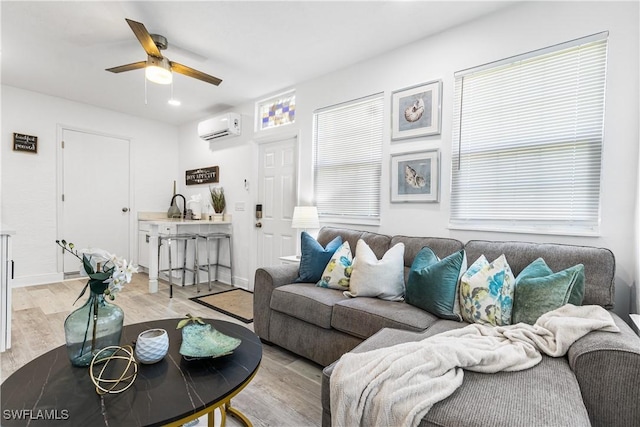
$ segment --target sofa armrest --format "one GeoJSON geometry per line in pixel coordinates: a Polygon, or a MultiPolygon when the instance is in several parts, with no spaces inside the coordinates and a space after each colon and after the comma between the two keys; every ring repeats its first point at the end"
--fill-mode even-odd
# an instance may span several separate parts
{"type": "Polygon", "coordinates": [[[254,332],[262,339],[269,341],[270,302],[272,293],[275,288],[284,285],[293,283],[298,276],[298,265],[292,264],[279,265],[279,266],[260,268],[256,270],[254,282],[253,308],[254,320],[254,332]]]}
{"type": "Polygon", "coordinates": [[[593,426],[623,426],[640,425],[640,356],[640,339],[626,323],[618,316],[610,311],[615,323],[620,329],[620,333],[616,333],[595,331],[588,334],[573,344],[568,352],[569,363],[579,383],[584,402],[593,426]]]}

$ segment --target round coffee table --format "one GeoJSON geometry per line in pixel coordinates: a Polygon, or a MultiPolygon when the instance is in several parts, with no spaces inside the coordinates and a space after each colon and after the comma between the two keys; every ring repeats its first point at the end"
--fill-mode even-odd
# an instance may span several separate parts
{"type": "Polygon", "coordinates": [[[185,361],[179,353],[181,338],[181,330],[176,330],[176,325],[181,319],[169,319],[128,325],[123,328],[122,344],[128,344],[134,341],[140,332],[148,329],[161,328],[168,332],[170,343],[168,354],[160,362],[150,365],[140,364],[137,378],[131,388],[119,394],[99,396],[96,392],[87,368],[73,367],[68,359],[65,346],[58,347],[33,360],[15,372],[2,383],[0,425],[5,426],[88,426],[107,425],[111,427],[120,426],[155,426],[164,425],[177,426],[208,413],[209,425],[213,426],[213,410],[221,408],[223,426],[228,414],[234,416],[250,427],[252,423],[241,413],[231,406],[231,399],[251,381],[257,372],[262,356],[262,346],[258,337],[249,329],[233,323],[211,319],[203,319],[222,333],[243,340],[232,354],[213,359],[185,361]]]}

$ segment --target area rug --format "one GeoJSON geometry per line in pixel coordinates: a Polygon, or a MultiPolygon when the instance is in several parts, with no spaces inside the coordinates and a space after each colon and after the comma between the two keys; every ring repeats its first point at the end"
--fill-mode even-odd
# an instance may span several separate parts
{"type": "Polygon", "coordinates": [[[193,297],[190,300],[237,319],[245,323],[249,323],[253,322],[253,292],[237,288],[223,291],[203,296],[193,297]]]}

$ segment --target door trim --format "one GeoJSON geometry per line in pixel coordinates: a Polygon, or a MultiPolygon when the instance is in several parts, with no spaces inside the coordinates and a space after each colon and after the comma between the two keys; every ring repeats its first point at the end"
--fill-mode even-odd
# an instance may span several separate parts
{"type": "MultiPolygon", "coordinates": [[[[135,206],[134,190],[135,188],[134,175],[134,151],[132,146],[134,141],[132,137],[98,131],[92,129],[58,123],[56,131],[56,228],[56,235],[59,239],[63,234],[63,204],[62,200],[63,188],[63,154],[62,143],[64,130],[86,133],[100,136],[128,140],[129,152],[129,219],[128,223],[129,253],[117,255],[132,261],[132,254],[137,245],[131,230],[135,230],[136,219],[133,213],[138,211],[135,206]]],[[[57,271],[60,275],[60,280],[64,277],[63,265],[63,259],[61,251],[56,251],[56,259],[57,271]]],[[[108,248],[102,248],[108,251],[108,248]]]]}

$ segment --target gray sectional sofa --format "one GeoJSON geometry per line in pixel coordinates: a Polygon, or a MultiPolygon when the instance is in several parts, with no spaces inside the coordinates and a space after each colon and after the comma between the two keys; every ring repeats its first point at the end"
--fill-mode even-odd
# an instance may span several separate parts
{"type": "MultiPolygon", "coordinates": [[[[573,344],[565,358],[544,357],[540,364],[526,371],[489,374],[466,372],[463,385],[448,398],[436,404],[423,419],[421,426],[484,426],[488,425],[531,426],[640,426],[640,339],[623,320],[610,311],[621,333],[591,332],[573,344]]],[[[263,340],[280,346],[324,366],[322,388],[323,426],[331,425],[329,382],[335,362],[346,352],[360,352],[425,338],[451,329],[465,327],[467,323],[441,319],[427,312],[403,302],[394,302],[373,298],[347,298],[340,291],[318,287],[310,283],[293,283],[299,270],[294,264],[257,269],[255,276],[254,301],[254,326],[256,334],[263,340]]],[[[341,228],[325,227],[319,231],[318,241],[324,246],[338,235],[355,250],[358,239],[363,239],[379,258],[392,246],[401,241],[405,246],[405,278],[418,251],[428,245],[441,259],[464,247],[469,264],[483,254],[491,261],[504,253],[515,276],[538,257],[542,257],[554,272],[582,263],[585,268],[585,294],[583,304],[595,304],[611,310],[614,302],[615,257],[608,249],[579,246],[517,242],[470,241],[465,244],[455,239],[385,235],[341,228]]]]}

